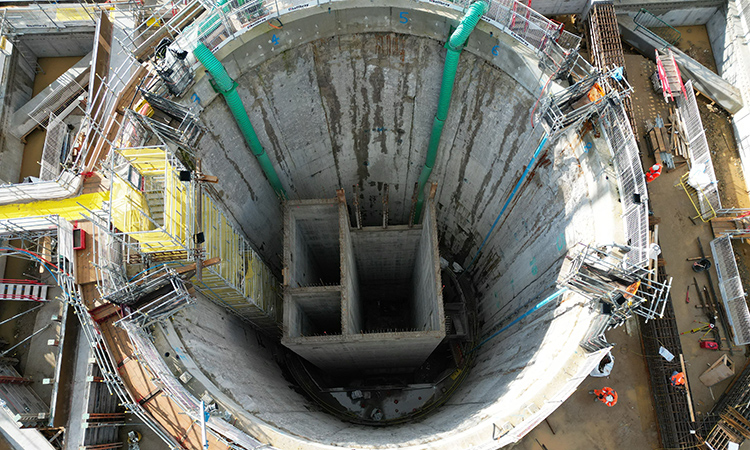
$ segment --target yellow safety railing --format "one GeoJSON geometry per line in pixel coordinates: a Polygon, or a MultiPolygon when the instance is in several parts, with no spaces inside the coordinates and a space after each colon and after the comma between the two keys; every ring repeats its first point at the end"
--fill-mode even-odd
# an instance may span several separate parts
{"type": "Polygon", "coordinates": [[[680,180],[676,187],[679,186],[684,190],[691,202],[697,214],[693,219],[699,219],[706,223],[717,216],[714,206],[709,199],[701,189],[697,189],[688,183],[689,172],[681,176],[680,180]]]}

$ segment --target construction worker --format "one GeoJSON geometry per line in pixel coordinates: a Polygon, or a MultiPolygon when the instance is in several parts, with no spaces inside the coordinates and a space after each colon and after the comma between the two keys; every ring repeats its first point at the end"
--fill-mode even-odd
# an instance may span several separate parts
{"type": "Polygon", "coordinates": [[[671,377],[670,378],[671,384],[676,387],[683,386],[685,385],[686,381],[685,375],[684,372],[680,372],[674,371],[671,377]]]}
{"type": "Polygon", "coordinates": [[[646,178],[646,182],[649,183],[657,178],[661,175],[662,167],[663,166],[659,164],[655,164],[649,168],[645,175],[646,178]]]}
{"type": "Polygon", "coordinates": [[[614,406],[617,402],[618,398],[618,394],[611,387],[605,387],[600,390],[594,390],[589,392],[596,396],[594,397],[598,400],[610,407],[614,406]]]}

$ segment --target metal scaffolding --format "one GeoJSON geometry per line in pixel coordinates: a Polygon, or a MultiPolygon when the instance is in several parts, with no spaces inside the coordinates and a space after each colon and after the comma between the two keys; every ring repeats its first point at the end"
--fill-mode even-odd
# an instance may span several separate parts
{"type": "Polygon", "coordinates": [[[663,317],[671,285],[671,276],[662,282],[657,279],[656,271],[630,264],[624,256],[609,252],[603,247],[596,248],[588,245],[580,244],[570,251],[571,256],[563,270],[563,274],[559,284],[565,286],[591,300],[602,304],[602,312],[611,316],[610,326],[618,326],[635,314],[643,317],[647,320],[663,317]]]}
{"type": "MultiPolygon", "coordinates": [[[[200,281],[196,278],[192,280],[196,289],[209,298],[262,329],[274,334],[278,333],[281,316],[281,303],[277,282],[265,264],[234,225],[207,189],[201,191],[202,250],[198,250],[196,236],[198,192],[195,179],[180,161],[166,147],[154,147],[117,149],[112,158],[110,202],[107,220],[117,228],[111,232],[113,241],[122,242],[125,261],[140,261],[161,262],[175,267],[193,262],[198,258],[207,259],[218,258],[221,263],[203,268],[200,281]]],[[[119,269],[110,274],[101,274],[105,280],[120,281],[125,270],[119,269]]]]}

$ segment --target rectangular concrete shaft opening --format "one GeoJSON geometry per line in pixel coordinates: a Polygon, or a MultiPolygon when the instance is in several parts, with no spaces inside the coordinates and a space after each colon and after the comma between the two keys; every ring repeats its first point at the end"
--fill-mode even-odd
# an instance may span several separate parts
{"type": "Polygon", "coordinates": [[[407,226],[375,227],[352,229],[346,205],[334,199],[287,201],[285,213],[285,248],[284,336],[281,343],[324,370],[354,371],[372,368],[414,369],[423,363],[445,336],[445,329],[434,204],[428,205],[422,225],[411,228],[407,226]]]}

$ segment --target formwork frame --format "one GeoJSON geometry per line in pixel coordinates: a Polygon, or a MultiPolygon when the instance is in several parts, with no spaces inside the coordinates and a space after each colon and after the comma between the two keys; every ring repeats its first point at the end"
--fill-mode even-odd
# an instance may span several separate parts
{"type": "Polygon", "coordinates": [[[550,140],[554,140],[554,136],[558,135],[568,129],[580,127],[582,123],[593,115],[602,115],[604,111],[611,107],[611,103],[615,101],[619,102],[630,95],[632,88],[625,78],[621,76],[619,68],[613,68],[603,72],[592,68],[591,72],[586,77],[559,93],[547,96],[542,100],[541,114],[544,120],[545,127],[549,130],[550,140]],[[578,101],[585,101],[594,89],[605,94],[600,98],[577,106],[578,101]]]}
{"type": "MultiPolygon", "coordinates": [[[[112,230],[110,241],[122,242],[126,262],[137,255],[140,260],[156,259],[175,266],[191,262],[198,258],[220,258],[221,264],[203,268],[201,281],[193,280],[197,291],[263,330],[275,335],[280,331],[281,303],[277,281],[260,257],[233,224],[208,188],[201,190],[202,231],[205,241],[199,256],[193,239],[196,228],[197,197],[196,180],[180,181],[180,174],[188,172],[179,160],[165,146],[155,147],[118,149],[111,159],[110,168],[112,178],[110,200],[106,222],[114,224],[119,231],[112,230]],[[125,166],[134,168],[139,177],[164,180],[159,201],[164,205],[163,217],[155,217],[145,196],[129,181],[122,176],[125,166]]],[[[117,269],[114,274],[102,274],[104,279],[119,281],[124,270],[117,269]]]]}

